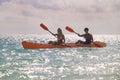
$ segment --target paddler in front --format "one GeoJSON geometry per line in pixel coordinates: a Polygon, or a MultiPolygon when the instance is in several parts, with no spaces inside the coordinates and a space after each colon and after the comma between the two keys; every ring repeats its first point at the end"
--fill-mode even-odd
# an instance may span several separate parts
{"type": "Polygon", "coordinates": [[[61,29],[59,27],[57,30],[57,34],[53,34],[53,32],[52,35],[54,35],[57,39],[57,41],[49,41],[49,44],[60,45],[61,44],[65,44],[65,38],[64,34],[63,34],[61,29]]]}
{"type": "Polygon", "coordinates": [[[79,33],[78,36],[80,37],[84,37],[85,41],[78,40],[76,43],[77,44],[91,44],[93,42],[93,38],[92,33],[91,35],[88,31],[90,30],[88,28],[84,28],[84,30],[85,34],[80,35],[79,33]]]}

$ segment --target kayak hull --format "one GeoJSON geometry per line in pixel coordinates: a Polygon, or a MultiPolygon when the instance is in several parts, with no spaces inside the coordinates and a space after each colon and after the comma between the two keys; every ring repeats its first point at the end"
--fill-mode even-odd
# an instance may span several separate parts
{"type": "Polygon", "coordinates": [[[24,41],[22,43],[23,48],[26,49],[34,49],[47,48],[70,48],[83,47],[98,47],[99,48],[107,46],[106,45],[106,43],[98,41],[96,41],[91,44],[86,44],[88,45],[84,44],[80,44],[68,43],[63,44],[59,45],[56,45],[44,43],[45,44],[41,43],[36,43],[24,41]]]}

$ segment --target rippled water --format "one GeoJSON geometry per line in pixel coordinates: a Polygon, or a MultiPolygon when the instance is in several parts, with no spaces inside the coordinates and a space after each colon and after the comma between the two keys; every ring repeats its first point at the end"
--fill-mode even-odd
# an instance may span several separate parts
{"type": "MultiPolygon", "coordinates": [[[[31,34],[33,35],[28,34],[26,35],[21,34],[17,35],[0,35],[0,80],[120,80],[120,35],[94,35],[94,39],[97,40],[102,41],[107,43],[107,47],[101,48],[67,48],[61,49],[57,48],[53,49],[39,49],[35,50],[23,49],[21,42],[24,40],[35,42],[47,43],[50,40],[55,40],[55,38],[49,35],[45,35],[31,34]]],[[[66,37],[66,41],[69,42],[74,42],[78,39],[80,39],[77,36],[73,35],[67,35],[66,37]]]]}

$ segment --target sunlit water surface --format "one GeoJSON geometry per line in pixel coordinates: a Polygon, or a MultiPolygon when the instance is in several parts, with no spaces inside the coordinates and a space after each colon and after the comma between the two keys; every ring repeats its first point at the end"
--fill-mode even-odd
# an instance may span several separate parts
{"type": "MultiPolygon", "coordinates": [[[[4,34],[5,35],[0,35],[0,80],[120,80],[120,35],[94,35],[94,39],[97,41],[102,41],[107,43],[107,47],[101,48],[81,48],[83,47],[77,48],[67,48],[61,49],[57,48],[51,49],[36,49],[38,50],[23,49],[21,43],[24,39],[25,40],[38,43],[46,43],[50,40],[56,40],[55,38],[49,35],[27,34],[10,35],[4,34]]],[[[74,42],[78,40],[78,39],[82,39],[75,35],[66,35],[66,42],[74,42]]]]}

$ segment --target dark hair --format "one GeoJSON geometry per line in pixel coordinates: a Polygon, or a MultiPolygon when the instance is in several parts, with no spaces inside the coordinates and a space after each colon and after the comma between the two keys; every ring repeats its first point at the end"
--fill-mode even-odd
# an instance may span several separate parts
{"type": "Polygon", "coordinates": [[[58,27],[57,32],[58,32],[62,34],[62,30],[59,28],[58,27]]]}
{"type": "Polygon", "coordinates": [[[84,28],[84,31],[89,31],[89,29],[88,28],[84,28]]]}

